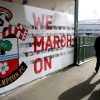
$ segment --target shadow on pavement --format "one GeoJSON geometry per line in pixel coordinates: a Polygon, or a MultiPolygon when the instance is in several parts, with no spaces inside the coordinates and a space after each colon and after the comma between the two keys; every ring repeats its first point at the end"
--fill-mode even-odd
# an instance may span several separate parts
{"type": "Polygon", "coordinates": [[[61,72],[64,72],[76,66],[73,64],[71,65],[70,65],[62,69],[61,68],[61,72]]]}
{"type": "MultiPolygon", "coordinates": [[[[90,84],[90,83],[94,77],[95,77],[96,73],[93,73],[87,80],[73,87],[61,94],[58,98],[58,100],[80,100],[84,97],[88,95],[88,94],[92,92],[92,91],[96,86],[96,85],[100,83],[100,79],[94,83],[92,84],[90,84]]],[[[96,99],[88,99],[91,100],[98,100],[96,99]]],[[[100,98],[99,97],[99,99],[100,99],[100,98]]]]}
{"type": "Polygon", "coordinates": [[[91,96],[90,96],[88,100],[100,100],[100,89],[95,91],[94,91],[91,96]]]}

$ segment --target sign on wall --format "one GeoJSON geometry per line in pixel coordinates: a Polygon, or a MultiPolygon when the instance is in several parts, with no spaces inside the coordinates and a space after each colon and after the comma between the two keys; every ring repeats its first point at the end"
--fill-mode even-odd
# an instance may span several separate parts
{"type": "Polygon", "coordinates": [[[68,14],[65,14],[57,12],[29,6],[18,5],[11,3],[4,2],[0,2],[0,93],[6,92],[15,88],[21,85],[28,83],[33,80],[37,79],[43,76],[63,68],[73,63],[74,49],[74,41],[73,43],[74,35],[74,31],[73,24],[74,20],[72,15],[68,14]]]}

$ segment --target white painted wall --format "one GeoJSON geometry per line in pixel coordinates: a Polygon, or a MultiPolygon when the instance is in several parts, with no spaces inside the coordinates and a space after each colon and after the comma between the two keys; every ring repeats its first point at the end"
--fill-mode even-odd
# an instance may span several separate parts
{"type": "Polygon", "coordinates": [[[70,13],[74,13],[74,0],[42,0],[42,3],[41,0],[30,0],[29,5],[33,5],[39,7],[47,9],[53,9],[57,11],[70,13]]]}
{"type": "MultiPolygon", "coordinates": [[[[72,14],[74,14],[74,1],[76,0],[26,0],[28,1],[27,5],[33,6],[41,8],[50,9],[48,10],[53,10],[57,11],[64,12],[72,14]]],[[[13,2],[22,4],[23,0],[12,0],[13,2]]],[[[3,0],[0,0],[1,1],[3,0]]]]}

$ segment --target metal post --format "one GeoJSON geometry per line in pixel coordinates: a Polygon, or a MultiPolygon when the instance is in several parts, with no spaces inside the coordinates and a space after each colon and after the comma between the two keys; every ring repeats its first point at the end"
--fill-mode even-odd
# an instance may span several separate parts
{"type": "Polygon", "coordinates": [[[78,0],[75,0],[75,4],[74,17],[74,42],[75,46],[74,53],[74,64],[77,64],[77,55],[78,57],[77,50],[77,39],[78,27],[78,0]]]}

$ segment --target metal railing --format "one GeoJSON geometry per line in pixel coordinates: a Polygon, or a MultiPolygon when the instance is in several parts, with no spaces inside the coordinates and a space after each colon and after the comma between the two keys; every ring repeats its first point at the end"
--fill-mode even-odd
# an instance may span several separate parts
{"type": "Polygon", "coordinates": [[[80,64],[90,59],[91,57],[92,59],[95,55],[94,44],[96,37],[92,37],[88,36],[90,37],[82,36],[81,37],[77,37],[77,64],[80,64]]]}

